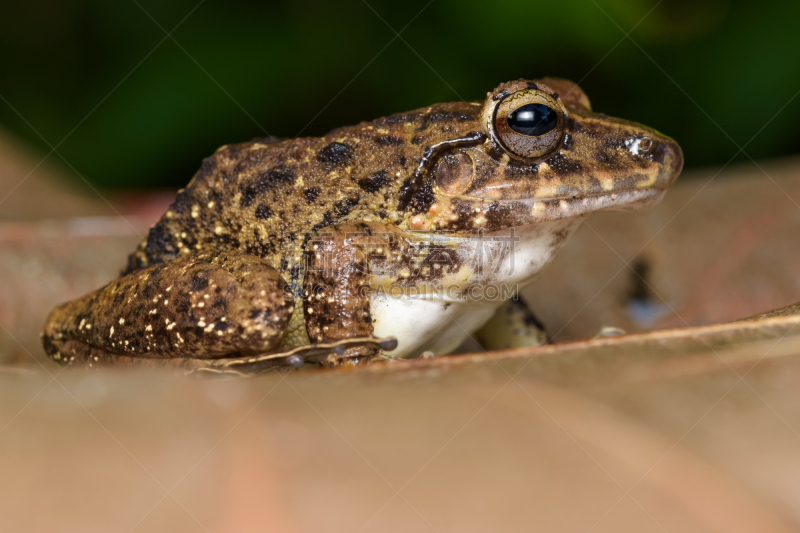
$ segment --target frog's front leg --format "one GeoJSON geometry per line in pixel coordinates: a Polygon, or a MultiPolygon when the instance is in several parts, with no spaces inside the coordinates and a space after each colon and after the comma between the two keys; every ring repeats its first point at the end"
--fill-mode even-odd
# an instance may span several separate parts
{"type": "Polygon", "coordinates": [[[500,305],[490,320],[476,332],[475,336],[482,347],[488,350],[494,350],[545,345],[548,341],[544,327],[525,303],[516,294],[513,298],[500,305]]]}
{"type": "MultiPolygon", "coordinates": [[[[306,250],[307,264],[302,295],[305,324],[309,338],[314,342],[330,342],[355,337],[368,337],[373,335],[373,325],[370,310],[370,289],[369,268],[370,242],[380,238],[393,230],[382,224],[353,222],[329,226],[322,229],[312,237],[306,250]]],[[[347,359],[356,363],[359,359],[374,357],[378,351],[369,347],[347,348],[347,354],[331,353],[323,363],[329,366],[337,366],[347,359]]]]}
{"type": "Polygon", "coordinates": [[[284,292],[284,282],[278,272],[261,258],[241,253],[197,253],[132,273],[86,296],[57,306],[48,317],[43,334],[43,343],[47,354],[62,363],[83,362],[91,365],[96,362],[135,361],[157,358],[192,359],[209,359],[243,355],[269,351],[280,341],[295,305],[293,297],[284,292]]]}

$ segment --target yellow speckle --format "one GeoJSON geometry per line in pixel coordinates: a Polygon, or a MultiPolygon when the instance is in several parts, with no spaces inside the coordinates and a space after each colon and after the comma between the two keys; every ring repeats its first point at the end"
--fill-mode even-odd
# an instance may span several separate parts
{"type": "Polygon", "coordinates": [[[124,318],[120,318],[119,321],[119,325],[124,325],[125,321],[125,319],[124,318]]]}
{"type": "Polygon", "coordinates": [[[110,328],[110,332],[109,337],[111,337],[113,335],[114,331],[114,326],[111,326],[110,328]]]}
{"type": "Polygon", "coordinates": [[[152,331],[152,325],[147,325],[145,329],[147,330],[145,331],[152,331]]]}

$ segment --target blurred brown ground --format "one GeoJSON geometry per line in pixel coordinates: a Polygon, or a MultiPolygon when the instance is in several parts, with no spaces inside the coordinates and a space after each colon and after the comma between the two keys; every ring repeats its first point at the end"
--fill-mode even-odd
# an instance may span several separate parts
{"type": "Polygon", "coordinates": [[[0,200],[0,245],[0,530],[19,531],[409,531],[535,530],[540,531],[792,531],[800,528],[800,317],[792,316],[725,326],[697,327],[734,320],[800,301],[800,255],[794,241],[800,229],[800,159],[751,165],[687,172],[659,207],[648,213],[602,213],[590,217],[538,283],[523,293],[559,344],[540,349],[473,355],[370,367],[353,371],[317,371],[232,380],[199,380],[155,371],[143,373],[66,371],[44,359],[38,340],[39,329],[51,305],[93,289],[114,278],[130,252],[165,205],[165,195],[96,198],[91,191],[65,186],[57,169],[0,136],[0,200]],[[583,342],[607,324],[631,332],[693,327],[697,328],[583,342]]]}

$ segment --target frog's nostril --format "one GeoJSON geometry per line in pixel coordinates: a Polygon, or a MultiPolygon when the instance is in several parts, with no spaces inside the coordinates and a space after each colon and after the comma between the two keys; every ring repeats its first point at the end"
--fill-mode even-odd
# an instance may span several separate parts
{"type": "Polygon", "coordinates": [[[646,137],[642,137],[639,143],[639,148],[640,152],[649,152],[653,146],[653,142],[651,138],[644,136],[646,137]]]}

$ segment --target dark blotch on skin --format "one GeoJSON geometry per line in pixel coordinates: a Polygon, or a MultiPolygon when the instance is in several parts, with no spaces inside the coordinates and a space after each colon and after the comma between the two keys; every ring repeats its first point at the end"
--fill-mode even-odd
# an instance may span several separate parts
{"type": "Polygon", "coordinates": [[[271,209],[264,204],[260,204],[257,208],[255,212],[256,218],[268,220],[273,213],[271,209]]]}
{"type": "Polygon", "coordinates": [[[577,161],[568,158],[560,153],[558,153],[546,160],[546,162],[557,175],[573,174],[581,171],[582,165],[577,161]]]}
{"type": "Polygon", "coordinates": [[[199,275],[192,278],[191,289],[192,292],[197,292],[202,290],[208,287],[209,283],[208,279],[199,275]]]}
{"type": "Polygon", "coordinates": [[[413,197],[413,204],[415,212],[420,212],[427,211],[434,202],[436,198],[433,189],[433,184],[432,180],[425,180],[425,181],[413,197]]]}
{"type": "Polygon", "coordinates": [[[340,201],[335,204],[334,208],[337,218],[343,217],[350,213],[351,210],[357,205],[358,201],[358,197],[350,197],[340,201]]]}
{"type": "Polygon", "coordinates": [[[389,126],[404,123],[414,122],[418,119],[419,115],[415,114],[403,113],[405,114],[397,114],[374,121],[375,126],[382,126],[387,125],[389,126]]]}
{"type": "Polygon", "coordinates": [[[411,176],[405,179],[401,186],[399,190],[399,200],[398,205],[400,209],[405,209],[409,204],[411,200],[411,197],[414,191],[414,178],[411,176]]]}
{"type": "Polygon", "coordinates": [[[376,192],[391,182],[391,178],[389,178],[387,170],[382,170],[358,181],[358,185],[362,190],[373,193],[376,192]]]}
{"type": "Polygon", "coordinates": [[[376,144],[380,146],[395,145],[399,145],[403,144],[403,140],[395,136],[385,135],[375,139],[376,144]]]}
{"type": "MultiPolygon", "coordinates": [[[[149,264],[156,264],[168,259],[176,257],[173,237],[167,230],[163,220],[157,223],[150,229],[147,243],[144,251],[149,264]]],[[[130,260],[126,274],[143,266],[139,264],[134,265],[130,260]]]]}
{"type": "Polygon", "coordinates": [[[319,188],[315,187],[311,187],[304,190],[304,197],[308,205],[314,202],[321,192],[319,188]]]}
{"type": "Polygon", "coordinates": [[[295,180],[295,175],[292,170],[282,165],[279,165],[261,174],[253,184],[259,189],[259,193],[277,185],[286,183],[293,184],[295,180]]]}
{"type": "Polygon", "coordinates": [[[263,193],[272,188],[282,184],[293,184],[295,180],[295,175],[292,170],[282,165],[279,165],[262,173],[248,185],[241,187],[242,194],[240,202],[240,207],[247,207],[252,204],[256,196],[263,193]]]}
{"type": "Polygon", "coordinates": [[[252,186],[242,188],[242,193],[240,201],[240,207],[244,208],[250,206],[254,200],[256,195],[256,192],[252,186]]]}
{"type": "Polygon", "coordinates": [[[187,212],[192,202],[191,196],[187,189],[181,189],[178,193],[173,203],[170,208],[174,213],[178,214],[182,214],[187,212]]]}
{"type": "MultiPolygon", "coordinates": [[[[332,225],[335,221],[329,210],[323,214],[323,221],[312,226],[311,231],[315,232],[324,227],[332,225]]],[[[280,270],[285,272],[285,266],[280,270]]],[[[284,259],[281,261],[285,261],[285,257],[284,259]]]]}
{"type": "Polygon", "coordinates": [[[346,160],[350,155],[350,149],[347,145],[336,142],[332,142],[321,149],[318,155],[318,159],[320,162],[332,164],[339,164],[346,160]]]}

